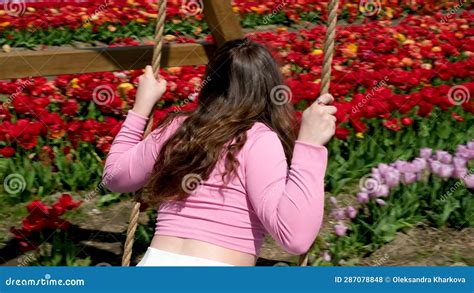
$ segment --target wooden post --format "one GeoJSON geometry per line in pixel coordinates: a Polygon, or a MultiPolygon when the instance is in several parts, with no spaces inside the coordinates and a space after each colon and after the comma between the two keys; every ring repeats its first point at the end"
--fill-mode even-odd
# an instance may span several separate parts
{"type": "Polygon", "coordinates": [[[230,40],[242,38],[244,35],[237,15],[233,12],[231,0],[203,0],[204,6],[204,14],[210,30],[218,46],[230,40]]]}

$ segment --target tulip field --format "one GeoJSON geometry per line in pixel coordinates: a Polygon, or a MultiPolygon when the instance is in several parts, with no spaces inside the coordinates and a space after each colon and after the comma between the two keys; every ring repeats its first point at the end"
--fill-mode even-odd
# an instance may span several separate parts
{"type": "MultiPolygon", "coordinates": [[[[436,230],[439,237],[426,240],[443,247],[443,235],[465,235],[457,248],[446,254],[442,265],[474,265],[474,228],[474,1],[417,1],[381,0],[377,1],[341,1],[330,89],[338,109],[336,136],[328,145],[329,165],[325,180],[327,193],[324,225],[309,254],[311,265],[399,265],[390,251],[380,256],[380,252],[400,240],[402,234],[436,230]]],[[[119,265],[117,260],[108,261],[83,253],[84,240],[96,241],[101,227],[114,224],[114,214],[130,200],[131,195],[110,193],[101,183],[103,165],[111,144],[135,98],[137,81],[143,70],[31,77],[0,81],[0,204],[0,262],[11,265],[96,265],[103,263],[119,265]],[[86,226],[98,232],[89,234],[90,239],[78,239],[78,233],[86,226]],[[93,224],[97,214],[110,220],[93,224]]],[[[156,1],[136,0],[109,0],[104,2],[69,3],[61,6],[43,6],[33,3],[14,6],[0,3],[0,45],[5,53],[14,50],[41,50],[80,43],[106,47],[152,45],[157,14],[156,1]]],[[[284,96],[297,110],[298,117],[320,94],[327,1],[298,0],[278,1],[251,1],[233,0],[233,7],[248,37],[271,48],[286,79],[284,96]]],[[[168,82],[168,90],[154,113],[155,125],[170,112],[194,109],[198,102],[195,96],[203,81],[205,66],[162,67],[161,74],[168,82]]],[[[197,1],[172,0],[168,2],[165,42],[188,43],[200,40],[213,41],[197,1]]],[[[142,221],[138,231],[137,257],[142,252],[153,233],[154,211],[147,211],[151,222],[142,221]]],[[[415,266],[422,259],[431,258],[432,251],[418,251],[410,256],[415,266]]],[[[124,229],[107,236],[115,242],[123,242],[124,229]]],[[[126,223],[128,209],[120,221],[126,223]]]]}

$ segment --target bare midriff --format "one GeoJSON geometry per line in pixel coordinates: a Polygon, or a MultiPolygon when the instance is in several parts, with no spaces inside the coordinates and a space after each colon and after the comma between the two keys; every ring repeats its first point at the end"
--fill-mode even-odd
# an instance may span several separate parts
{"type": "Polygon", "coordinates": [[[202,258],[225,263],[236,266],[255,266],[257,258],[255,255],[223,247],[206,242],[198,240],[191,239],[172,236],[156,235],[153,238],[150,246],[154,248],[178,254],[202,258]]]}

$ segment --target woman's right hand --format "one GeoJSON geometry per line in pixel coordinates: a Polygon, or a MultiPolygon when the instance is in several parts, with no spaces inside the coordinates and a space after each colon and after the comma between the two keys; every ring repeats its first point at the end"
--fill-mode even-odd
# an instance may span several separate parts
{"type": "Polygon", "coordinates": [[[139,83],[138,87],[134,106],[132,110],[136,113],[146,117],[148,117],[152,111],[154,106],[160,99],[162,97],[166,90],[167,81],[162,78],[156,78],[154,74],[151,66],[146,66],[144,74],[139,77],[139,83]]]}
{"type": "Polygon", "coordinates": [[[298,140],[309,143],[319,145],[326,145],[335,134],[336,124],[336,118],[334,115],[337,111],[336,107],[327,105],[334,101],[333,95],[325,94],[318,98],[316,102],[315,102],[303,112],[301,125],[298,137],[298,140]]]}

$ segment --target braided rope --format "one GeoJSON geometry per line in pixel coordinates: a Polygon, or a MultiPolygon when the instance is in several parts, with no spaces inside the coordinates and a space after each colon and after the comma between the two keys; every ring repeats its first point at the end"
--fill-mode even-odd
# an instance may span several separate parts
{"type": "MultiPolygon", "coordinates": [[[[159,74],[162,52],[163,40],[164,26],[166,15],[166,0],[159,0],[158,15],[156,28],[155,33],[155,44],[153,57],[152,61],[152,65],[155,76],[158,76],[159,74]]],[[[127,231],[126,238],[122,260],[122,266],[129,266],[131,258],[136,229],[137,229],[139,216],[140,212],[140,202],[135,202],[130,216],[129,223],[127,231]]],[[[147,137],[150,133],[153,127],[154,120],[152,115],[145,130],[144,137],[147,137]]]]}
{"type": "MultiPolygon", "coordinates": [[[[324,55],[322,75],[321,84],[321,95],[328,93],[330,84],[332,63],[335,45],[336,26],[337,20],[338,0],[331,0],[328,7],[329,14],[328,19],[328,27],[324,43],[324,55]]],[[[307,266],[308,262],[308,253],[304,253],[299,257],[298,266],[307,266]]]]}
{"type": "Polygon", "coordinates": [[[324,44],[324,55],[322,75],[321,88],[321,95],[325,94],[329,92],[329,88],[331,75],[331,68],[333,57],[335,45],[335,39],[337,18],[338,0],[331,0],[328,8],[329,12],[328,21],[328,27],[324,44]]]}

